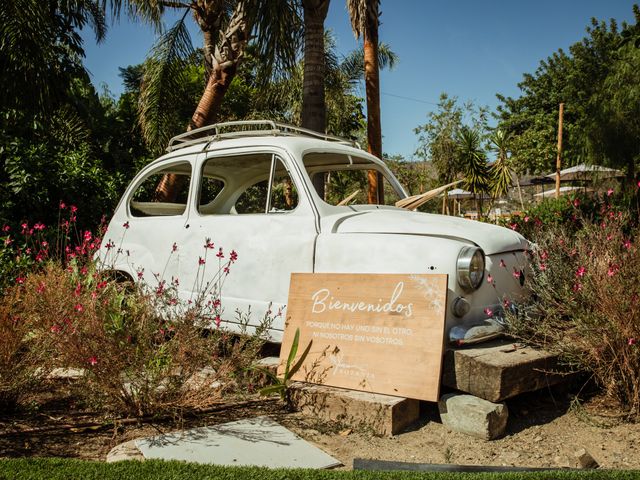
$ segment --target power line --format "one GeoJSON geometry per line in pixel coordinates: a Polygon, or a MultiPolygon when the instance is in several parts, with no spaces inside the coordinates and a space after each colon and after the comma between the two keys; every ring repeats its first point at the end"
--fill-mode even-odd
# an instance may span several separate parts
{"type": "Polygon", "coordinates": [[[393,97],[406,100],[411,101],[437,106],[439,104],[437,103],[436,103],[420,99],[389,93],[385,92],[381,92],[382,95],[393,97]]]}

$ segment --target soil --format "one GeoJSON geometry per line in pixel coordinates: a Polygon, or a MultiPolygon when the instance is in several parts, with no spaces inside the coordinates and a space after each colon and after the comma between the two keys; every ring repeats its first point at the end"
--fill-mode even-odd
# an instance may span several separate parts
{"type": "Polygon", "coordinates": [[[136,438],[164,433],[178,429],[216,424],[261,415],[268,415],[341,461],[346,469],[350,469],[354,458],[360,458],[424,463],[534,467],[577,467],[576,452],[585,448],[602,468],[625,469],[640,469],[640,424],[624,422],[620,414],[597,396],[577,406],[572,395],[557,389],[522,395],[507,402],[510,414],[507,431],[503,439],[484,441],[449,430],[440,423],[436,404],[423,403],[420,422],[398,435],[386,438],[376,437],[365,431],[353,431],[345,426],[323,423],[298,413],[288,413],[277,398],[263,399],[257,397],[231,400],[216,411],[179,419],[175,418],[113,423],[76,407],[72,398],[42,400],[29,409],[11,413],[0,413],[0,457],[45,457],[52,456],[96,460],[104,460],[108,452],[116,445],[136,438]]]}

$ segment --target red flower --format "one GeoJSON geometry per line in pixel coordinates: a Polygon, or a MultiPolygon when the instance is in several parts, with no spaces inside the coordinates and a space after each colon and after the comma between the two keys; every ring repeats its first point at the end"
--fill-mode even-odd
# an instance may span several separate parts
{"type": "Polygon", "coordinates": [[[577,270],[576,272],[576,276],[578,277],[582,277],[584,276],[586,272],[586,268],[584,266],[580,266],[577,270]]]}
{"type": "Polygon", "coordinates": [[[20,276],[19,275],[16,279],[16,283],[19,285],[23,285],[25,281],[25,278],[20,276]]]}
{"type": "Polygon", "coordinates": [[[511,305],[511,303],[508,298],[507,300],[506,298],[503,300],[503,304],[504,308],[509,308],[511,305]]]}
{"type": "Polygon", "coordinates": [[[130,227],[129,221],[126,221],[123,225],[123,226],[125,229],[129,229],[130,227]]]}
{"type": "Polygon", "coordinates": [[[45,229],[45,225],[42,223],[36,223],[33,228],[40,231],[45,229]]]}
{"type": "Polygon", "coordinates": [[[172,252],[176,252],[178,248],[177,244],[175,241],[172,246],[172,252]]]}
{"type": "Polygon", "coordinates": [[[577,208],[580,204],[580,200],[576,198],[576,199],[573,200],[573,206],[577,208]]]}
{"type": "Polygon", "coordinates": [[[607,272],[607,275],[610,277],[614,276],[618,271],[619,269],[620,268],[616,265],[610,265],[607,272]]]}
{"type": "Polygon", "coordinates": [[[137,273],[137,277],[139,280],[143,278],[144,272],[143,268],[142,270],[138,271],[137,273]]]}
{"type": "Polygon", "coordinates": [[[214,318],[214,322],[215,322],[217,328],[219,328],[221,322],[221,318],[220,315],[216,315],[214,318]]]}
{"type": "Polygon", "coordinates": [[[494,313],[492,309],[488,307],[487,306],[484,310],[484,313],[490,318],[492,317],[494,313]]]}
{"type": "Polygon", "coordinates": [[[43,293],[45,290],[46,286],[44,282],[40,282],[37,288],[37,292],[39,293],[43,293]]]}
{"type": "Polygon", "coordinates": [[[611,196],[614,192],[614,189],[610,188],[607,191],[607,196],[611,196]]]}
{"type": "Polygon", "coordinates": [[[76,304],[74,308],[78,313],[80,313],[84,311],[84,308],[82,304],[76,304]]]}
{"type": "Polygon", "coordinates": [[[10,231],[10,226],[8,225],[4,225],[2,229],[3,233],[4,231],[5,233],[10,231]]]}
{"type": "Polygon", "coordinates": [[[230,258],[231,262],[235,262],[237,260],[238,256],[237,252],[234,250],[232,250],[230,254],[230,258]]]}
{"type": "Polygon", "coordinates": [[[78,209],[77,208],[75,205],[71,205],[70,207],[70,211],[73,213],[77,212],[78,209]]]}
{"type": "Polygon", "coordinates": [[[98,362],[98,360],[96,356],[91,356],[87,361],[91,366],[95,366],[98,362]]]}
{"type": "Polygon", "coordinates": [[[515,279],[519,279],[521,276],[521,272],[514,269],[513,274],[512,274],[515,279]]]}
{"type": "Polygon", "coordinates": [[[59,204],[59,208],[61,209],[65,209],[66,208],[66,204],[65,203],[61,201],[59,204]]]}
{"type": "Polygon", "coordinates": [[[61,332],[62,328],[59,325],[55,324],[53,325],[52,325],[50,329],[51,333],[57,333],[61,332]]]}
{"type": "Polygon", "coordinates": [[[546,264],[542,263],[539,266],[539,270],[541,271],[545,271],[547,268],[546,264]]]}
{"type": "Polygon", "coordinates": [[[212,249],[214,248],[214,244],[213,241],[212,243],[210,238],[206,238],[204,248],[207,249],[212,249]]]}
{"type": "Polygon", "coordinates": [[[217,257],[221,259],[224,258],[223,249],[221,248],[219,248],[219,252],[216,254],[216,258],[217,257]]]}
{"type": "Polygon", "coordinates": [[[632,346],[636,344],[636,339],[632,337],[633,338],[629,338],[627,343],[628,343],[629,346],[632,346]]]}
{"type": "Polygon", "coordinates": [[[623,242],[623,246],[625,249],[629,249],[631,246],[631,241],[628,239],[623,242]]]}
{"type": "Polygon", "coordinates": [[[199,259],[198,264],[200,265],[204,265],[206,263],[204,259],[201,257],[199,257],[199,259]]]}

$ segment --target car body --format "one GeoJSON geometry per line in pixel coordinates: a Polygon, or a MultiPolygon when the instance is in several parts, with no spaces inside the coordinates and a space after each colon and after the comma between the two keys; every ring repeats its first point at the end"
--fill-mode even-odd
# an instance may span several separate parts
{"type": "MultiPolygon", "coordinates": [[[[183,135],[170,144],[169,152],[143,168],[125,191],[105,234],[105,247],[120,252],[108,267],[151,284],[178,279],[177,288],[181,299],[192,299],[197,285],[202,286],[202,264],[212,265],[211,276],[216,272],[218,253],[228,258],[231,248],[239,254],[221,288],[222,320],[229,329],[239,329],[235,311],[250,312],[249,324],[256,326],[267,312],[286,308],[291,272],[381,273],[448,273],[447,327],[475,325],[500,314],[503,308],[524,298],[528,243],[520,234],[502,227],[455,217],[410,211],[390,205],[350,204],[344,200],[363,198],[363,192],[350,196],[354,184],[365,189],[366,172],[375,170],[384,177],[386,199],[392,203],[408,196],[383,161],[342,140],[271,122],[239,122],[209,127],[199,139],[183,135]],[[157,183],[174,175],[173,196],[159,199],[157,183]],[[313,177],[321,174],[326,188],[322,199],[314,187],[313,177]],[[209,242],[216,246],[206,258],[204,248],[209,242]],[[221,126],[232,130],[222,135],[221,126]]],[[[272,341],[281,341],[285,316],[277,317],[269,331],[272,341]]]]}

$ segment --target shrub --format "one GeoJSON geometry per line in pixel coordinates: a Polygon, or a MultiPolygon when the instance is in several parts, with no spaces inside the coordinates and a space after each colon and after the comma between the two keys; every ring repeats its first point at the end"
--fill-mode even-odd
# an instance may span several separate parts
{"type": "Polygon", "coordinates": [[[609,204],[605,200],[595,214],[588,218],[580,212],[575,213],[574,228],[568,230],[564,224],[552,225],[537,234],[537,242],[532,252],[532,270],[530,286],[534,294],[534,302],[524,314],[509,318],[513,333],[558,354],[566,361],[577,368],[590,372],[606,394],[626,407],[632,417],[640,415],[640,309],[640,256],[637,251],[636,241],[640,236],[640,228],[634,226],[629,214],[609,204]]]}
{"type": "MultiPolygon", "coordinates": [[[[2,329],[12,341],[4,343],[0,350],[0,379],[11,379],[15,369],[28,363],[23,372],[28,379],[42,377],[52,366],[83,370],[77,391],[81,398],[106,412],[140,416],[203,408],[219,400],[221,395],[252,384],[252,375],[249,370],[264,343],[265,330],[270,326],[271,316],[267,316],[250,336],[248,329],[248,316],[238,314],[242,335],[232,335],[219,329],[222,310],[219,293],[230,266],[238,258],[234,251],[207,282],[202,281],[200,294],[186,304],[177,299],[177,279],[169,283],[160,278],[156,286],[117,282],[94,256],[101,242],[89,232],[84,232],[78,245],[67,244],[71,228],[68,220],[63,220],[62,239],[57,242],[59,255],[41,255],[41,249],[20,247],[13,265],[20,273],[1,297],[2,329]]],[[[18,385],[9,385],[4,389],[16,397],[26,380],[18,385]]],[[[33,243],[33,232],[26,226],[28,241],[33,243]]],[[[115,249],[103,248],[111,257],[115,249]]],[[[205,278],[204,263],[200,277],[205,278]]]]}

